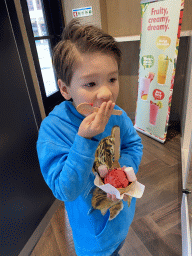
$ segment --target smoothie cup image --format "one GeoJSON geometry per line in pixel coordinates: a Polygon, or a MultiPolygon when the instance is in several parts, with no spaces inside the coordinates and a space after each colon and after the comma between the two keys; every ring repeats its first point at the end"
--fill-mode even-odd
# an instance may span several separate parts
{"type": "Polygon", "coordinates": [[[151,101],[150,102],[150,118],[149,123],[153,125],[156,125],[156,121],[159,108],[160,107],[151,101]]]}
{"type": "Polygon", "coordinates": [[[140,78],[139,91],[139,96],[140,96],[142,100],[147,100],[149,90],[150,82],[151,82],[149,78],[143,77],[140,78]]]}
{"type": "Polygon", "coordinates": [[[159,84],[165,84],[167,73],[168,66],[169,62],[169,60],[164,54],[160,54],[158,58],[158,75],[157,80],[159,84]]]}

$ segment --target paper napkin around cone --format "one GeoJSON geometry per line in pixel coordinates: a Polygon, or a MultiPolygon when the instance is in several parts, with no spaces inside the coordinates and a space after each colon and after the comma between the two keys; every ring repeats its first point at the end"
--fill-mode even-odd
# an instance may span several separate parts
{"type": "MultiPolygon", "coordinates": [[[[127,187],[123,188],[116,188],[110,184],[104,184],[102,180],[98,174],[97,173],[94,182],[95,185],[107,193],[111,194],[115,194],[117,199],[123,199],[124,195],[124,194],[128,195],[132,197],[139,198],[141,198],[144,192],[145,187],[144,185],[140,183],[136,180],[130,183],[127,187]]],[[[132,171],[129,169],[133,167],[128,167],[124,169],[125,173],[127,171],[132,171]]]]}

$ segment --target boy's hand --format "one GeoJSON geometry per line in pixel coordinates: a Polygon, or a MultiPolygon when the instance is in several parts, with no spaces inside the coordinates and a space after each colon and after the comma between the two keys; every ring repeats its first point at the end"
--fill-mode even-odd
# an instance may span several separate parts
{"type": "Polygon", "coordinates": [[[113,201],[119,201],[119,199],[117,199],[115,194],[111,194],[107,193],[107,197],[113,201]]]}
{"type": "Polygon", "coordinates": [[[115,104],[111,100],[107,102],[103,102],[100,107],[98,112],[95,112],[86,117],[82,122],[79,128],[78,135],[85,138],[90,139],[95,136],[103,132],[104,131],[107,124],[114,108],[115,104]]]}
{"type": "MultiPolygon", "coordinates": [[[[115,194],[111,194],[107,193],[107,197],[113,201],[118,201],[121,199],[117,199],[115,194]]],[[[129,197],[128,195],[124,195],[123,200],[126,201],[130,198],[129,197]]]]}

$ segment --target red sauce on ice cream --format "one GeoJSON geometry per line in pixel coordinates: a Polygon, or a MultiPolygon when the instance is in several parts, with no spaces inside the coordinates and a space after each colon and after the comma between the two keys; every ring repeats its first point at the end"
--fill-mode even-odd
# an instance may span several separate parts
{"type": "Polygon", "coordinates": [[[104,183],[106,184],[108,183],[115,187],[116,188],[123,188],[127,187],[129,183],[126,173],[120,168],[117,168],[113,169],[109,170],[109,171],[106,175],[104,179],[104,183]]]}

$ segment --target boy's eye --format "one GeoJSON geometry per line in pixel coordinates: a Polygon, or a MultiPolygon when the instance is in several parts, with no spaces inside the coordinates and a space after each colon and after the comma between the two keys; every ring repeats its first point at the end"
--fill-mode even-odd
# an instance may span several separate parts
{"type": "Polygon", "coordinates": [[[84,86],[88,87],[92,87],[96,85],[96,83],[95,82],[91,82],[84,85],[84,86]]]}
{"type": "Polygon", "coordinates": [[[112,78],[111,77],[110,82],[113,83],[118,80],[117,79],[117,78],[112,78]]]}

